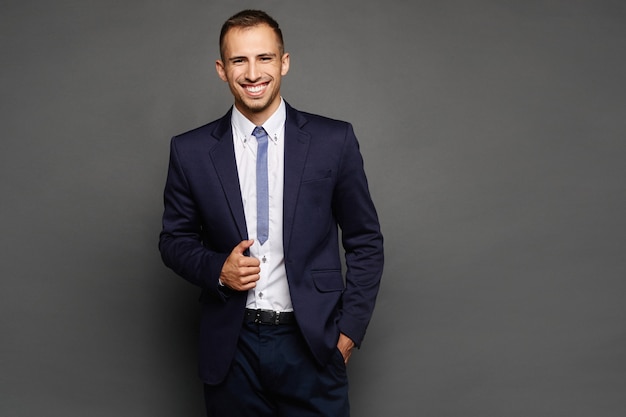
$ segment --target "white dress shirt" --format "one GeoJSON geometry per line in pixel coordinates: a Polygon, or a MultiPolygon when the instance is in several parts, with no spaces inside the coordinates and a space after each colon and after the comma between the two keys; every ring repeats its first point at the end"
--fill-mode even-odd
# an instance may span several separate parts
{"type": "Polygon", "coordinates": [[[232,117],[232,126],[235,154],[247,228],[248,238],[256,240],[250,250],[250,255],[261,261],[260,278],[255,287],[248,292],[247,308],[256,309],[264,309],[283,312],[293,311],[284,262],[283,235],[283,201],[284,179],[284,149],[286,110],[283,99],[278,109],[262,126],[268,134],[268,180],[269,202],[269,239],[261,246],[256,239],[257,214],[256,195],[256,167],[257,139],[252,135],[255,125],[233,106],[232,117]]]}

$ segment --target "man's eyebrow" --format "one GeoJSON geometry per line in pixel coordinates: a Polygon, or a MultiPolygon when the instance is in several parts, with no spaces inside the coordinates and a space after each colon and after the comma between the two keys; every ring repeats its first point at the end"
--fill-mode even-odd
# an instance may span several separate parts
{"type": "MultiPolygon", "coordinates": [[[[274,58],[277,57],[277,54],[272,52],[265,52],[267,53],[263,53],[259,54],[256,56],[257,58],[262,57],[270,57],[274,58]]],[[[227,59],[229,60],[227,61],[244,60],[248,59],[248,57],[244,56],[234,56],[227,59]]]]}

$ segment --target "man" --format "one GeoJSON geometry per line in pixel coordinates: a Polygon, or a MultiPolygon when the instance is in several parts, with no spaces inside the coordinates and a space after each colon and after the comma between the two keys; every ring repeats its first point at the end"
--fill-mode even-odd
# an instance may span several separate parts
{"type": "Polygon", "coordinates": [[[350,124],[294,110],[280,96],[281,79],[289,71],[290,55],[284,52],[282,33],[277,23],[263,11],[244,10],[225,22],[220,35],[220,59],[215,63],[219,77],[229,85],[235,104],[223,118],[172,139],[169,170],[164,195],[165,209],[159,247],[165,264],[189,281],[201,287],[200,375],[205,385],[207,415],[227,417],[246,416],[349,416],[348,386],[345,366],[353,348],[361,343],[372,314],[383,267],[383,240],[363,169],[363,162],[350,124]],[[342,277],[338,227],[345,252],[346,274],[342,277]]]}

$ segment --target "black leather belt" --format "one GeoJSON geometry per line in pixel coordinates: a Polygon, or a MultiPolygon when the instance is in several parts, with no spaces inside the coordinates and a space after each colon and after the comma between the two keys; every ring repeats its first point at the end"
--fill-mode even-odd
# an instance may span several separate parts
{"type": "Polygon", "coordinates": [[[270,310],[255,309],[246,309],[245,314],[245,321],[260,324],[271,325],[292,324],[296,324],[295,314],[292,312],[278,312],[270,310]]]}

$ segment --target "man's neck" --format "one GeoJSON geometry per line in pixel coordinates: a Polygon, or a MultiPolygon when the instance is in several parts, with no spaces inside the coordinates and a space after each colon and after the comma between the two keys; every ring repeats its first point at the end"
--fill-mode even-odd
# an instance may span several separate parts
{"type": "Polygon", "coordinates": [[[260,112],[254,112],[247,109],[241,109],[235,102],[235,106],[240,113],[251,122],[256,126],[262,126],[269,118],[273,116],[280,106],[282,100],[280,96],[276,103],[260,112]]]}

